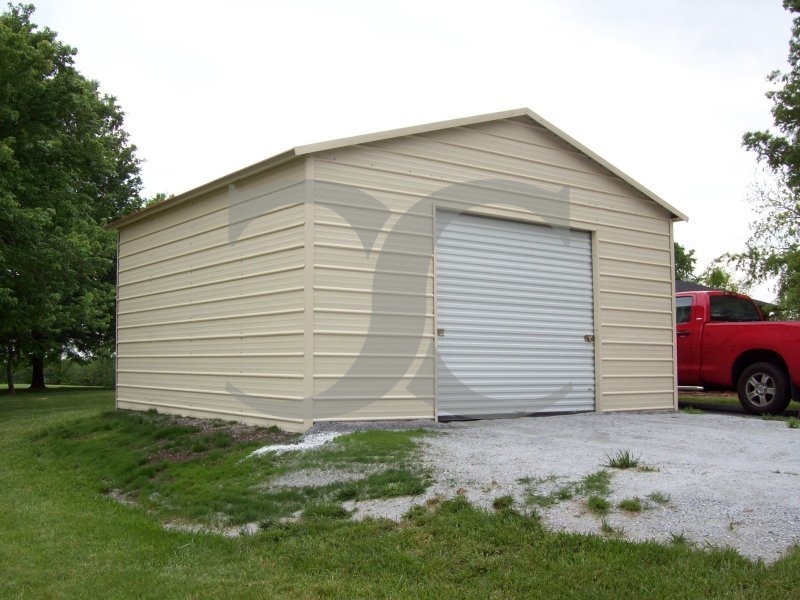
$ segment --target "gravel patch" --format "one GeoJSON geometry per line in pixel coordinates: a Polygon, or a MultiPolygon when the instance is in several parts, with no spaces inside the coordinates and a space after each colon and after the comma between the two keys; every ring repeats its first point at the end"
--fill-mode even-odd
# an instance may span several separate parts
{"type": "Polygon", "coordinates": [[[250,456],[259,456],[270,453],[279,454],[296,451],[304,451],[320,447],[338,437],[342,433],[335,431],[330,431],[326,432],[321,432],[307,433],[298,440],[294,442],[286,444],[274,444],[265,446],[257,449],[250,454],[250,456]]]}
{"type": "MultiPolygon", "coordinates": [[[[640,413],[632,414],[588,414],[519,419],[435,424],[428,422],[392,422],[390,428],[430,427],[441,431],[421,440],[424,464],[436,481],[423,496],[347,504],[357,518],[382,517],[398,520],[414,505],[462,494],[474,504],[490,510],[495,497],[513,495],[516,507],[523,509],[531,487],[544,496],[561,487],[573,485],[602,468],[609,454],[626,449],[656,471],[610,469],[612,510],[601,517],[587,510],[585,496],[556,502],[552,506],[534,507],[550,529],[599,534],[602,520],[622,531],[624,539],[670,541],[677,534],[700,546],[730,547],[747,557],[771,562],[781,557],[791,546],[800,543],[800,430],[789,429],[784,422],[724,415],[673,413],[640,413]],[[635,514],[617,508],[619,500],[640,497],[648,508],[635,514]],[[646,499],[653,494],[670,499],[665,506],[646,499]]],[[[388,424],[325,424],[324,431],[351,431],[388,424]]]]}
{"type": "Polygon", "coordinates": [[[270,480],[263,486],[267,488],[282,487],[322,487],[336,483],[342,483],[361,480],[378,471],[378,469],[370,467],[365,468],[361,466],[359,471],[347,471],[339,469],[322,469],[312,468],[291,472],[270,480]]]}
{"type": "Polygon", "coordinates": [[[168,531],[178,531],[186,533],[220,535],[229,538],[235,538],[254,535],[260,531],[260,524],[253,522],[235,526],[222,526],[206,525],[173,521],[169,522],[163,524],[163,528],[168,531]]]}

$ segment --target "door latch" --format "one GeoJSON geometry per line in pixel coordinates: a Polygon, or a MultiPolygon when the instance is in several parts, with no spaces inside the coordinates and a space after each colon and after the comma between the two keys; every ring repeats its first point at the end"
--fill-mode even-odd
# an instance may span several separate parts
{"type": "Polygon", "coordinates": [[[588,335],[584,335],[584,341],[587,343],[594,343],[595,339],[595,337],[596,336],[587,334],[588,335]]]}
{"type": "Polygon", "coordinates": [[[445,333],[445,329],[443,328],[437,328],[436,333],[437,337],[444,337],[445,333]]]}

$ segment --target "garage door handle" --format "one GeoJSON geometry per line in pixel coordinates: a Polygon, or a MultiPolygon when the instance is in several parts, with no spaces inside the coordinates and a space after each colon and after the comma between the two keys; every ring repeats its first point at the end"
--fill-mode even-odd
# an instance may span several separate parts
{"type": "Polygon", "coordinates": [[[595,339],[595,336],[593,335],[584,335],[584,341],[588,343],[594,343],[595,339]]]}
{"type": "Polygon", "coordinates": [[[445,333],[445,329],[443,328],[437,328],[436,333],[437,337],[444,337],[445,333]]]}

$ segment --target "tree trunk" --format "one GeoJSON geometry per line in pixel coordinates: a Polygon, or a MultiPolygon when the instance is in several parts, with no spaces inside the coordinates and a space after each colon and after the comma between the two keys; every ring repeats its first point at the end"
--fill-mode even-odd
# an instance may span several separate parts
{"type": "Polygon", "coordinates": [[[29,390],[44,390],[46,389],[44,377],[44,359],[40,356],[31,356],[30,358],[32,369],[32,374],[30,386],[29,390]]]}
{"type": "Polygon", "coordinates": [[[13,380],[13,363],[14,349],[12,344],[7,345],[6,360],[6,372],[8,387],[8,391],[9,395],[15,395],[15,388],[13,380]]]}

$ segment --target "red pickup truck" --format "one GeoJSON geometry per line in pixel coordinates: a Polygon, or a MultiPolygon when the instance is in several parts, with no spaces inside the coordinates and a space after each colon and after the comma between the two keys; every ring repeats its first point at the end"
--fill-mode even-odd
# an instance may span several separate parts
{"type": "Polygon", "coordinates": [[[676,294],[676,331],[679,386],[701,386],[707,390],[737,390],[739,399],[745,410],[755,414],[773,414],[782,412],[793,398],[800,399],[800,322],[782,322],[766,321],[757,304],[747,296],[723,291],[693,291],[676,294]]]}

